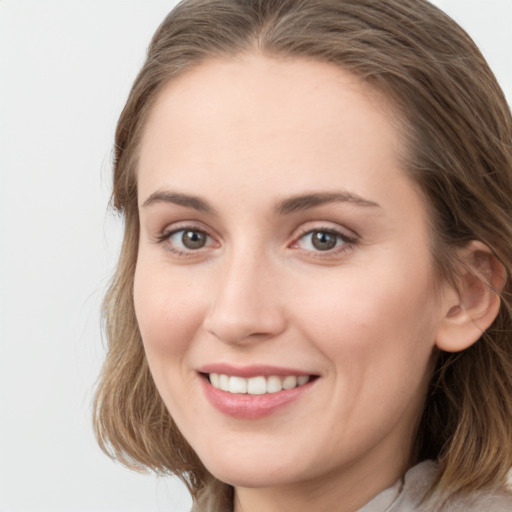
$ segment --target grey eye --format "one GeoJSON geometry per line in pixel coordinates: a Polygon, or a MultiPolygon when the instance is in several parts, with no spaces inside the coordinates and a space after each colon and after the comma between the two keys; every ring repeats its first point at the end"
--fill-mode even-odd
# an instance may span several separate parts
{"type": "Polygon", "coordinates": [[[179,250],[198,250],[207,246],[210,241],[210,237],[202,231],[193,229],[183,229],[173,232],[168,238],[170,245],[179,250]]]}
{"type": "Polygon", "coordinates": [[[207,236],[204,232],[196,231],[184,230],[181,239],[183,246],[189,249],[199,249],[205,246],[207,241],[207,236]]]}
{"type": "Polygon", "coordinates": [[[311,242],[314,248],[321,251],[324,251],[332,249],[336,246],[338,242],[339,236],[333,233],[324,231],[313,231],[311,235],[311,242]]]}
{"type": "Polygon", "coordinates": [[[326,252],[344,245],[349,241],[345,236],[337,232],[324,229],[319,229],[317,230],[313,230],[306,233],[298,240],[297,245],[306,250],[314,252],[326,252]]]}

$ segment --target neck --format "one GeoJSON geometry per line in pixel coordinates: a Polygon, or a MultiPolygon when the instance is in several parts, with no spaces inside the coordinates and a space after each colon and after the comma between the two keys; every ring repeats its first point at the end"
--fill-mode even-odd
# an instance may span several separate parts
{"type": "Polygon", "coordinates": [[[323,473],[321,477],[303,482],[296,482],[292,484],[262,488],[253,488],[239,487],[235,488],[234,512],[281,512],[285,510],[294,510],[294,512],[309,512],[313,510],[321,510],[327,512],[353,512],[361,508],[382,491],[395,484],[403,475],[408,467],[407,456],[401,457],[395,453],[393,459],[383,458],[378,465],[373,464],[372,470],[368,471],[366,464],[357,463],[345,468],[338,469],[327,475],[323,473]]]}

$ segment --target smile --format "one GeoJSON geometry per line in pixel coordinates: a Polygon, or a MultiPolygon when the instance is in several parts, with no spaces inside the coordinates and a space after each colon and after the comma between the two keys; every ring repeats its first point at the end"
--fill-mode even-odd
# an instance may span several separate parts
{"type": "Polygon", "coordinates": [[[224,415],[245,420],[256,420],[273,414],[286,407],[290,407],[304,396],[309,394],[316,384],[320,376],[295,370],[274,367],[256,366],[238,368],[222,364],[216,364],[204,367],[198,372],[205,397],[212,406],[224,415]]]}
{"type": "Polygon", "coordinates": [[[281,376],[257,376],[249,378],[245,378],[238,376],[230,376],[225,374],[211,373],[207,376],[213,388],[234,394],[260,395],[276,393],[284,390],[288,390],[305,385],[310,381],[310,376],[306,375],[294,376],[295,375],[281,376]]]}

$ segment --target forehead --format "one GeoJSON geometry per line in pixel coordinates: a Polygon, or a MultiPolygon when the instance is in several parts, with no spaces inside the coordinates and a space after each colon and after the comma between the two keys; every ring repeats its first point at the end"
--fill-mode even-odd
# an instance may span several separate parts
{"type": "Polygon", "coordinates": [[[400,174],[399,158],[401,139],[393,111],[383,95],[350,73],[330,64],[302,59],[276,59],[253,54],[227,60],[212,60],[203,63],[172,81],[161,91],[150,113],[142,138],[138,171],[139,197],[146,196],[160,187],[187,188],[192,186],[209,192],[218,180],[225,180],[238,191],[252,193],[259,188],[262,194],[268,194],[270,186],[286,187],[290,194],[299,193],[305,188],[341,187],[357,194],[357,189],[390,178],[382,173],[383,168],[400,174]]]}

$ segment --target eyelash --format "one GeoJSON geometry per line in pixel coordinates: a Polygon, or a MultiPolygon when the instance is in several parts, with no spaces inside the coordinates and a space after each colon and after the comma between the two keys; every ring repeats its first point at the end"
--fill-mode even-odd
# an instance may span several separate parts
{"type": "Polygon", "coordinates": [[[354,248],[357,244],[357,238],[354,236],[350,236],[340,230],[331,227],[321,226],[303,229],[292,244],[291,247],[296,247],[308,255],[317,258],[327,258],[340,255],[354,248]],[[334,248],[325,251],[301,249],[297,247],[300,240],[304,239],[308,235],[312,236],[315,233],[322,233],[335,236],[337,240],[334,248]]]}
{"type": "MultiPolygon", "coordinates": [[[[162,244],[169,242],[172,236],[182,232],[191,232],[198,233],[204,235],[211,240],[212,238],[206,231],[193,225],[187,226],[186,225],[169,231],[165,231],[157,237],[157,243],[162,244]]],[[[178,248],[174,247],[169,243],[166,249],[180,257],[189,257],[197,255],[203,248],[200,248],[196,250],[190,249],[183,250],[178,248]]]]}
{"type": "MultiPolygon", "coordinates": [[[[309,256],[320,258],[325,258],[337,256],[353,248],[357,245],[357,238],[349,235],[331,227],[321,227],[308,228],[304,228],[289,247],[296,248],[309,256]],[[323,251],[321,250],[315,250],[301,249],[298,245],[300,241],[309,235],[311,236],[315,233],[322,233],[335,236],[337,240],[334,248],[323,251]]],[[[205,230],[193,225],[185,226],[187,225],[169,231],[165,231],[157,236],[156,243],[163,244],[170,241],[171,237],[179,233],[192,232],[206,236],[209,240],[214,240],[205,230]]],[[[191,249],[179,249],[173,246],[169,243],[166,249],[180,257],[192,257],[197,255],[204,247],[198,248],[197,250],[191,249]]]]}

